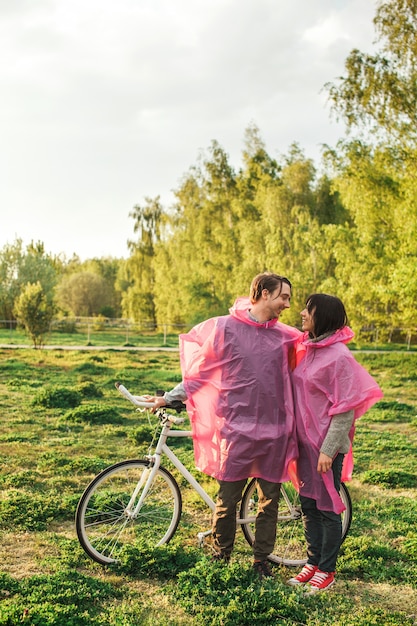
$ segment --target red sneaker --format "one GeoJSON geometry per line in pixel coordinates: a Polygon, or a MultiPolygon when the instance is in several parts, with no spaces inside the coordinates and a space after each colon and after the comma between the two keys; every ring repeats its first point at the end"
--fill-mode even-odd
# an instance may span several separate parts
{"type": "Polygon", "coordinates": [[[324,572],[317,570],[314,575],[311,579],[306,586],[306,594],[311,595],[316,593],[320,591],[324,591],[330,588],[334,584],[335,580],[335,572],[324,572]]]}
{"type": "Polygon", "coordinates": [[[287,581],[287,584],[292,585],[299,585],[304,584],[310,581],[313,577],[318,568],[318,566],[307,563],[302,569],[299,574],[292,578],[287,581]]]}

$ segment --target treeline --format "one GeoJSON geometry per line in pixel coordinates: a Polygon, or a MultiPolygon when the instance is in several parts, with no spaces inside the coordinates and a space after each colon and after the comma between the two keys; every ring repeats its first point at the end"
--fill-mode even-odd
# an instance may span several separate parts
{"type": "Polygon", "coordinates": [[[268,154],[256,125],[247,127],[240,169],[232,168],[226,151],[215,141],[186,174],[175,192],[174,206],[162,207],[159,198],[148,198],[132,210],[134,236],[129,243],[129,259],[64,260],[50,257],[39,242],[23,250],[19,240],[0,251],[0,314],[4,320],[18,316],[23,292],[34,283],[54,315],[101,315],[127,318],[135,321],[150,320],[157,324],[193,324],[209,316],[226,313],[237,295],[247,294],[250,281],[256,273],[267,269],[288,276],[294,285],[293,306],[282,320],[296,325],[307,294],[320,290],[340,296],[345,303],[354,330],[365,328],[402,328],[411,333],[417,325],[417,6],[414,0],[392,0],[379,3],[374,22],[380,47],[374,56],[353,50],[346,60],[344,77],[326,86],[333,113],[346,121],[348,134],[334,149],[325,148],[319,165],[305,157],[301,148],[294,144],[278,159],[268,154]]]}

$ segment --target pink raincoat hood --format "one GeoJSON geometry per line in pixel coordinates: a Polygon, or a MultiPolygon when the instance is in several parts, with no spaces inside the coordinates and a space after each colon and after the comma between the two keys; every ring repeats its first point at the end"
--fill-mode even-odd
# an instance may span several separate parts
{"type": "Polygon", "coordinates": [[[288,480],[288,462],[297,455],[294,412],[290,374],[290,360],[295,360],[295,344],[300,332],[274,319],[262,325],[250,319],[247,313],[251,306],[248,298],[239,298],[230,310],[230,315],[210,319],[198,325],[188,333],[180,336],[180,354],[184,385],[188,397],[187,407],[192,425],[196,466],[202,471],[220,480],[233,481],[251,477],[260,477],[273,482],[288,480]]]}
{"type": "MultiPolygon", "coordinates": [[[[298,462],[298,476],[300,483],[300,493],[317,501],[319,509],[341,512],[344,507],[333,485],[331,471],[321,476],[317,471],[317,462],[321,445],[328,431],[332,416],[352,410],[356,420],[383,396],[382,391],[370,374],[358,363],[345,344],[351,340],[354,334],[350,328],[345,327],[320,341],[311,341],[305,332],[297,347],[297,366],[292,375],[296,407],[297,435],[300,447],[300,458],[298,462]]],[[[353,468],[353,458],[351,451],[345,458],[342,480],[350,480],[353,468]]],[[[350,434],[351,441],[353,441],[355,425],[353,425],[350,434]]]]}
{"type": "Polygon", "coordinates": [[[297,350],[297,365],[302,359],[306,352],[307,348],[316,349],[320,349],[325,348],[332,344],[340,342],[346,344],[350,342],[354,336],[354,332],[347,326],[345,326],[334,333],[317,342],[310,339],[307,332],[303,333],[297,345],[296,352],[297,350]]]}

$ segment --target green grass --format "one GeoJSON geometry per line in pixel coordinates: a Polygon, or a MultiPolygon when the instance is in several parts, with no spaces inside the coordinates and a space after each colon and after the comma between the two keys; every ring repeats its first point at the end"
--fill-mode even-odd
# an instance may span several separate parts
{"type": "MultiPolygon", "coordinates": [[[[260,583],[252,575],[250,549],[238,532],[235,552],[229,568],[209,560],[210,548],[197,548],[196,531],[210,527],[210,515],[198,497],[180,480],[184,498],[184,511],[179,530],[170,544],[153,549],[137,546],[127,548],[120,566],[106,569],[91,561],[79,546],[74,529],[74,514],[79,499],[88,482],[109,464],[128,458],[140,458],[146,453],[156,425],[154,416],[137,412],[113,387],[118,379],[136,393],[154,393],[157,388],[170,388],[181,379],[177,352],[83,351],[0,349],[0,407],[2,418],[0,445],[0,625],[79,626],[194,625],[233,626],[265,624],[320,626],[416,625],[417,545],[417,401],[416,397],[417,353],[355,353],[355,357],[377,378],[384,390],[384,399],[357,423],[354,479],[350,485],[354,513],[352,526],[339,557],[337,583],[329,593],[308,599],[284,584],[293,571],[276,565],[274,580],[260,583]]],[[[178,440],[174,447],[181,458],[192,467],[193,453],[190,440],[178,440]]],[[[215,492],[215,482],[196,472],[212,496],[215,492]]]]}
{"type": "MultiPolygon", "coordinates": [[[[44,345],[61,346],[94,346],[98,347],[109,346],[116,348],[127,347],[178,347],[178,333],[172,333],[164,335],[164,332],[145,332],[138,330],[132,330],[128,332],[123,328],[117,329],[106,328],[102,329],[98,328],[83,326],[77,328],[75,332],[67,333],[54,330],[46,335],[44,339],[44,345]]],[[[31,345],[31,340],[22,328],[10,330],[4,328],[0,328],[0,344],[14,346],[20,346],[31,345]]]]}

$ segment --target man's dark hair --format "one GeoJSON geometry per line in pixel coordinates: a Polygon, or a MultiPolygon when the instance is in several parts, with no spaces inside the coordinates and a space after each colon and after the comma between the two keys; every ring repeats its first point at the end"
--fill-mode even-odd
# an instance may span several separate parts
{"type": "Polygon", "coordinates": [[[283,283],[289,284],[290,290],[292,287],[291,282],[285,277],[269,272],[264,272],[254,277],[251,284],[249,297],[252,304],[256,303],[261,298],[262,292],[266,288],[270,293],[279,288],[281,293],[283,283]]]}
{"type": "Polygon", "coordinates": [[[322,293],[317,293],[309,296],[306,301],[306,309],[312,316],[314,327],[314,334],[317,337],[329,332],[335,331],[348,324],[347,314],[344,306],[341,300],[337,297],[322,293]]]}

